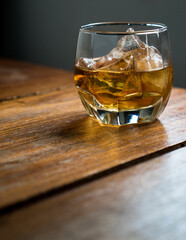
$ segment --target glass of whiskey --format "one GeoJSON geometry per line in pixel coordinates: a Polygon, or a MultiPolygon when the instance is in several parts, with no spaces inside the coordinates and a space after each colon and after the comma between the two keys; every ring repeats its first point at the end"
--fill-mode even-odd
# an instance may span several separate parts
{"type": "Polygon", "coordinates": [[[168,101],[172,89],[173,71],[170,44],[166,25],[159,23],[129,22],[105,22],[101,23],[95,23],[81,26],[79,33],[74,70],[74,81],[82,103],[90,116],[97,119],[101,124],[108,125],[120,125],[151,122],[157,118],[163,111],[168,101]]]}

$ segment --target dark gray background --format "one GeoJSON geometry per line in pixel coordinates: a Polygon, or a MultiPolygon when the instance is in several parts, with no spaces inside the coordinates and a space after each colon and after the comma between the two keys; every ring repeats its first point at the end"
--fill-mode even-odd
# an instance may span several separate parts
{"type": "Polygon", "coordinates": [[[3,24],[2,32],[3,47],[1,52],[1,56],[5,57],[18,59],[55,67],[72,70],[74,62],[78,30],[81,25],[93,22],[106,21],[149,21],[165,23],[168,27],[171,42],[174,68],[174,85],[180,87],[186,87],[186,37],[186,0],[96,0],[91,1],[87,0],[5,0],[3,4],[2,20],[3,24]]]}

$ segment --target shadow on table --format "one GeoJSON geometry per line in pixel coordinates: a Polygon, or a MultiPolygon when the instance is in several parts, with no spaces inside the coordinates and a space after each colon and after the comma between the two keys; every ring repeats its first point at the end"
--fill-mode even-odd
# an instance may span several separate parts
{"type": "Polygon", "coordinates": [[[68,139],[74,142],[80,142],[83,144],[87,144],[97,146],[104,146],[106,147],[112,145],[113,147],[117,145],[126,144],[136,144],[137,141],[139,145],[143,144],[148,144],[148,141],[152,142],[152,138],[154,142],[155,141],[160,142],[161,137],[161,144],[167,141],[166,131],[162,123],[158,119],[151,123],[145,124],[127,125],[119,127],[101,126],[98,121],[88,116],[84,115],[79,115],[76,119],[71,121],[60,128],[60,132],[57,134],[63,139],[68,139]]]}

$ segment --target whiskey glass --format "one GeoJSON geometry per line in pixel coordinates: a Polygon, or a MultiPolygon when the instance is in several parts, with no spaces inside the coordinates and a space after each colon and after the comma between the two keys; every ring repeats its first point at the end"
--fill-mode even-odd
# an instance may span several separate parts
{"type": "Polygon", "coordinates": [[[74,71],[74,82],[83,105],[90,116],[97,119],[101,124],[121,126],[127,124],[149,123],[156,119],[163,111],[168,101],[172,88],[173,72],[170,43],[166,25],[159,23],[131,22],[100,22],[81,26],[78,38],[74,71]]]}

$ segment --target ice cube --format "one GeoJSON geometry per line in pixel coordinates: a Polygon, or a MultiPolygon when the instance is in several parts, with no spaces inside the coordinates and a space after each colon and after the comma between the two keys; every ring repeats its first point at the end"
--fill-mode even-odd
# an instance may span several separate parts
{"type": "Polygon", "coordinates": [[[76,66],[81,68],[83,69],[87,69],[92,70],[96,67],[95,66],[97,58],[93,59],[95,58],[85,58],[81,57],[76,64],[76,66]]]}
{"type": "MultiPolygon", "coordinates": [[[[134,50],[139,49],[144,49],[146,48],[146,44],[141,41],[138,36],[134,35],[124,35],[119,41],[116,47],[111,50],[108,54],[102,57],[96,62],[95,67],[97,69],[99,69],[107,71],[120,71],[127,70],[133,68],[133,66],[134,50]]],[[[126,31],[129,32],[134,32],[134,29],[130,28],[126,31]]]]}
{"type": "MultiPolygon", "coordinates": [[[[163,60],[161,55],[158,50],[154,47],[153,46],[149,46],[142,41],[137,35],[126,35],[120,39],[117,46],[118,51],[122,51],[131,55],[134,59],[134,65],[136,70],[141,72],[142,71],[147,71],[158,70],[163,68],[163,60]]],[[[131,28],[130,28],[126,31],[129,32],[133,32],[135,31],[131,28]]]]}
{"type": "Polygon", "coordinates": [[[141,81],[139,74],[133,69],[130,70],[124,71],[122,73],[117,71],[98,71],[95,78],[94,79],[93,84],[91,80],[90,83],[94,85],[93,87],[95,90],[95,87],[99,89],[96,89],[96,92],[105,92],[105,89],[111,94],[115,96],[123,96],[137,92],[142,92],[141,81]],[[104,86],[105,88],[102,87],[104,86]]]}
{"type": "Polygon", "coordinates": [[[107,71],[123,71],[129,69],[131,69],[133,66],[133,56],[129,54],[123,53],[125,52],[120,51],[116,48],[114,48],[110,53],[105,56],[100,58],[96,63],[95,68],[100,70],[107,71]]]}
{"type": "Polygon", "coordinates": [[[142,49],[141,48],[135,51],[134,56],[134,64],[136,71],[140,72],[144,72],[149,71],[159,70],[163,68],[163,60],[161,55],[157,49],[155,47],[151,46],[148,46],[142,49]]]}
{"type": "MultiPolygon", "coordinates": [[[[140,38],[136,35],[126,35],[120,39],[117,46],[117,49],[120,51],[128,52],[133,50],[136,49],[141,48],[145,48],[146,46],[146,44],[140,40],[140,38]]],[[[125,32],[132,32],[130,33],[134,32],[134,29],[130,28],[125,32]]]]}

